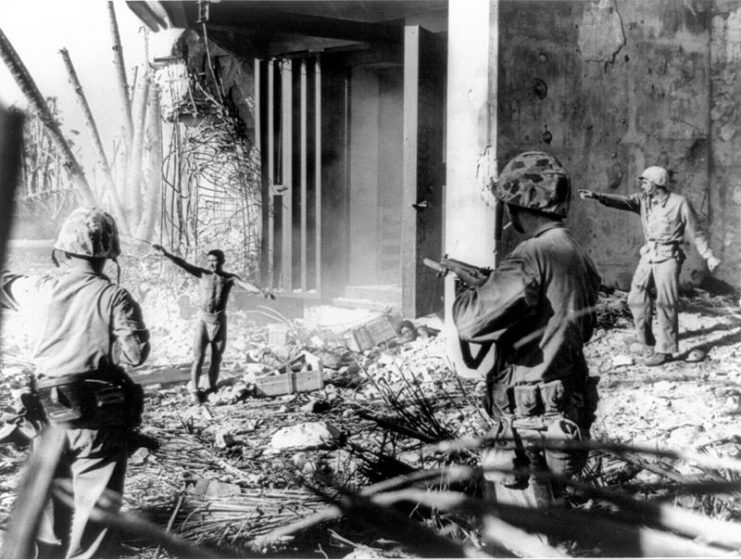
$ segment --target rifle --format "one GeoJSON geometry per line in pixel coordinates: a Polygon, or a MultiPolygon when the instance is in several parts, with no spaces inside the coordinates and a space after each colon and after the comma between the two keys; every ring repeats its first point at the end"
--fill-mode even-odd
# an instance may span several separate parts
{"type": "Polygon", "coordinates": [[[437,272],[439,277],[441,277],[451,273],[455,274],[462,284],[468,287],[478,287],[485,283],[492,272],[492,268],[484,268],[475,266],[455,259],[449,258],[445,255],[439,262],[426,258],[422,259],[424,264],[437,272]]]}
{"type": "MultiPolygon", "coordinates": [[[[427,258],[423,258],[423,263],[437,272],[438,276],[442,277],[448,274],[453,273],[464,287],[478,287],[484,284],[492,272],[492,268],[482,268],[455,259],[449,258],[445,255],[439,262],[427,258]]],[[[494,342],[485,342],[481,344],[474,344],[458,339],[460,356],[465,366],[471,369],[478,369],[482,364],[494,342]]]]}

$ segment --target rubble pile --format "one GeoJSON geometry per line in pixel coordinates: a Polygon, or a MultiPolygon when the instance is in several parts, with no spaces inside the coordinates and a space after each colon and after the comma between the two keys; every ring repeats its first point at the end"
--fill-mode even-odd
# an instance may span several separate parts
{"type": "MultiPolygon", "coordinates": [[[[142,282],[138,285],[152,330],[153,350],[151,362],[133,373],[145,387],[146,404],[142,428],[131,450],[124,507],[200,545],[245,554],[308,555],[324,544],[335,546],[331,556],[346,555],[355,548],[408,557],[411,551],[395,540],[366,528],[371,519],[358,512],[355,525],[341,520],[338,507],[347,491],[365,491],[398,476],[425,475],[447,466],[478,466],[476,448],[444,453],[435,450],[436,443],[472,440],[482,436],[493,426],[479,406],[483,381],[458,378],[449,368],[443,337],[434,328],[375,313],[330,329],[316,320],[290,320],[268,309],[230,312],[230,344],[224,359],[219,387],[201,407],[190,403],[188,381],[191,328],[187,302],[173,290],[142,282]],[[258,327],[255,312],[264,312],[270,321],[258,327]]],[[[594,440],[680,449],[729,459],[740,455],[741,439],[737,426],[741,380],[741,316],[731,311],[720,315],[718,301],[686,300],[681,318],[682,353],[660,370],[648,369],[631,349],[629,324],[624,324],[624,300],[618,292],[600,301],[601,325],[585,352],[593,375],[599,376],[600,404],[592,435],[594,440]],[[682,358],[696,347],[706,348],[706,360],[690,364],[682,358]]],[[[681,461],[594,451],[582,479],[631,493],[650,490],[650,494],[694,511],[712,510],[714,517],[739,521],[737,497],[718,496],[710,503],[676,488],[706,478],[726,480],[727,474],[681,461]]],[[[3,332],[3,378],[0,391],[9,426],[9,404],[28,376],[26,340],[9,314],[3,332]]],[[[434,507],[415,506],[403,511],[415,521],[475,549],[478,541],[476,518],[434,507]]],[[[0,516],[4,523],[9,516],[20,469],[28,453],[28,446],[0,445],[0,516]]],[[[423,488],[455,488],[469,495],[479,495],[476,477],[462,481],[417,485],[423,488]]],[[[134,534],[124,538],[131,555],[151,558],[154,547],[134,534]]]]}

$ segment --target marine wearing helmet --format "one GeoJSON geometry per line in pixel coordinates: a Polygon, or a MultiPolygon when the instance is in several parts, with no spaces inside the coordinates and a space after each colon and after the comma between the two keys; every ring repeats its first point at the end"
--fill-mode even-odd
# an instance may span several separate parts
{"type": "Polygon", "coordinates": [[[493,194],[499,200],[506,203],[514,226],[519,232],[523,231],[520,222],[518,208],[560,220],[564,219],[568,214],[571,198],[571,187],[568,173],[558,159],[551,154],[539,151],[529,151],[517,155],[508,162],[493,185],[493,194]]]}
{"type": "Polygon", "coordinates": [[[115,260],[121,253],[119,235],[115,220],[110,214],[99,208],[93,207],[81,207],[73,211],[67,218],[61,228],[54,246],[54,250],[59,250],[74,256],[92,258],[108,258],[115,260]]]}

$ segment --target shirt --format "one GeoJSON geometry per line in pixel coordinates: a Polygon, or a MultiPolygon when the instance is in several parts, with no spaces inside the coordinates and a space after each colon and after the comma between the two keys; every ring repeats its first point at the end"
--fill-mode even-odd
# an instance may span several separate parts
{"type": "Polygon", "coordinates": [[[111,282],[107,276],[89,271],[74,270],[59,276],[32,276],[4,273],[0,277],[0,306],[30,314],[36,327],[32,335],[34,344],[32,358],[37,373],[54,377],[93,371],[102,371],[122,363],[137,366],[145,360],[149,352],[149,334],[143,321],[140,307],[126,289],[111,282]]]}
{"type": "Polygon", "coordinates": [[[505,362],[513,366],[504,381],[512,385],[542,382],[569,377],[577,373],[576,363],[583,363],[582,345],[591,338],[595,320],[595,305],[597,300],[600,278],[591,259],[575,241],[569,231],[559,222],[552,222],[542,227],[513,250],[491,274],[483,285],[458,293],[453,305],[453,319],[463,340],[480,343],[491,341],[496,342],[498,352],[503,352],[505,362]]]}
{"type": "Polygon", "coordinates": [[[635,193],[631,195],[595,194],[595,199],[605,206],[638,213],[640,216],[646,243],[641,251],[648,256],[650,262],[661,262],[673,258],[683,259],[683,254],[678,244],[684,240],[685,231],[689,233],[700,255],[707,260],[713,255],[706,234],[700,226],[696,213],[684,195],[672,192],[666,192],[662,194],[651,196],[641,193],[635,193]]]}

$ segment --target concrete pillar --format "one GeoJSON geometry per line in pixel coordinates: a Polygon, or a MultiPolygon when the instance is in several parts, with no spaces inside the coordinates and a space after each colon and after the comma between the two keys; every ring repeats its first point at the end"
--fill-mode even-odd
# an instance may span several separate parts
{"type": "MultiPolygon", "coordinates": [[[[445,198],[444,239],[445,252],[451,257],[481,266],[494,266],[494,200],[488,190],[489,180],[496,177],[498,33],[498,16],[499,0],[449,0],[447,121],[446,154],[447,169],[445,198]]],[[[450,316],[454,294],[453,282],[450,278],[446,281],[445,298],[445,332],[450,341],[450,356],[460,374],[477,375],[462,364],[457,346],[458,340],[450,316]]],[[[478,370],[485,371],[485,364],[478,370]]]]}

